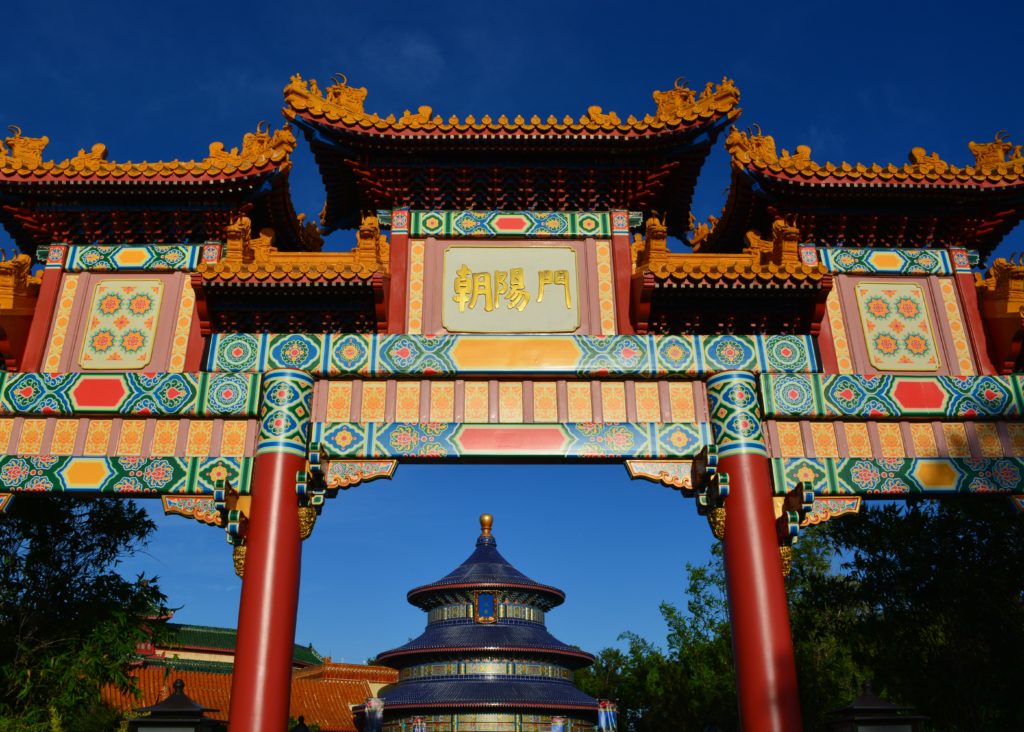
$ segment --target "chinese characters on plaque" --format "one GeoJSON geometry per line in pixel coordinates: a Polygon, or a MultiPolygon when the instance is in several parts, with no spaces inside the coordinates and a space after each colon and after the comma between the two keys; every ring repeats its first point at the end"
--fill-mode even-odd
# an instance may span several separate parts
{"type": "Polygon", "coordinates": [[[444,251],[442,324],[450,332],[501,333],[563,333],[576,331],[580,324],[576,253],[570,247],[538,247],[452,246],[444,251]]]}

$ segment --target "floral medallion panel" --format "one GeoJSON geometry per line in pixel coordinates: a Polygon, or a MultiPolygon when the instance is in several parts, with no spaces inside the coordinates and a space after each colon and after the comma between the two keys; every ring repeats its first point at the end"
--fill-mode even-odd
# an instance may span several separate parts
{"type": "Polygon", "coordinates": [[[863,281],[856,285],[856,295],[869,359],[872,366],[880,371],[937,371],[941,365],[934,327],[923,288],[920,284],[891,282],[863,281]]]}
{"type": "Polygon", "coordinates": [[[162,281],[154,279],[112,279],[101,280],[96,284],[86,317],[86,330],[79,361],[81,368],[89,370],[124,370],[145,368],[151,361],[164,285],[162,281]]]}

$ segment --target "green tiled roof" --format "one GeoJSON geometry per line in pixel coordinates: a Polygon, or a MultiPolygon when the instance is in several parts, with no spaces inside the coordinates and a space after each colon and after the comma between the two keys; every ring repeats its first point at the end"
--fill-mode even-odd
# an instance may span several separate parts
{"type": "Polygon", "coordinates": [[[218,662],[168,657],[166,658],[147,658],[143,661],[146,667],[163,667],[183,671],[191,671],[224,674],[230,675],[233,670],[233,664],[229,662],[218,662]]]}
{"type": "MultiPolygon", "coordinates": [[[[166,624],[166,635],[161,645],[170,649],[178,648],[185,649],[213,649],[233,652],[236,644],[236,629],[229,628],[171,623],[166,624]]],[[[293,648],[293,662],[311,665],[323,664],[324,659],[311,645],[303,646],[296,644],[293,648]]]]}

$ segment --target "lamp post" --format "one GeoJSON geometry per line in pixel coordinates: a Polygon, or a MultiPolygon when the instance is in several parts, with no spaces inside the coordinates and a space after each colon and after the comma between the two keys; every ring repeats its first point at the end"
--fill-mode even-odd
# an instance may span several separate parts
{"type": "Polygon", "coordinates": [[[907,714],[914,711],[913,707],[894,705],[875,695],[869,682],[864,682],[862,686],[862,693],[847,706],[831,711],[834,718],[826,722],[824,729],[834,732],[915,732],[920,729],[920,723],[929,720],[926,716],[907,714]]]}
{"type": "Polygon", "coordinates": [[[196,703],[184,693],[184,682],[178,678],[173,685],[174,692],[160,703],[147,707],[136,709],[137,713],[148,713],[148,716],[135,718],[129,721],[128,728],[130,732],[201,732],[224,729],[219,721],[203,717],[205,711],[219,711],[214,708],[208,708],[196,703]]]}

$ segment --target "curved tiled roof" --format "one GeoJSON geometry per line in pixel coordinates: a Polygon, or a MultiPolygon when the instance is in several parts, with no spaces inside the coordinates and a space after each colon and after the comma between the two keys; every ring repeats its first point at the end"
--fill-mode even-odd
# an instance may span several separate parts
{"type": "MultiPolygon", "coordinates": [[[[370,681],[397,681],[397,672],[379,667],[356,667],[346,664],[323,664],[318,673],[311,669],[296,673],[291,680],[290,715],[296,717],[303,715],[308,723],[316,723],[323,732],[356,732],[351,707],[362,703],[374,693],[370,681]]],[[[206,713],[205,717],[221,720],[228,720],[232,676],[228,673],[210,673],[173,666],[147,664],[131,671],[141,693],[140,698],[109,685],[102,689],[102,698],[107,704],[131,714],[135,709],[155,704],[170,696],[174,681],[179,678],[185,682],[184,692],[196,703],[218,710],[206,713]]]]}
{"type": "Polygon", "coordinates": [[[410,590],[407,596],[410,603],[423,607],[429,603],[429,597],[432,593],[459,588],[495,588],[500,587],[515,588],[535,591],[547,601],[545,609],[559,605],[564,601],[565,596],[562,590],[535,582],[510,564],[499,552],[494,537],[488,534],[481,534],[476,543],[476,549],[461,565],[439,580],[410,590]]]}
{"type": "Polygon", "coordinates": [[[0,179],[16,182],[60,181],[79,182],[160,183],[174,180],[177,184],[199,183],[214,179],[230,179],[262,174],[271,170],[290,166],[289,155],[295,149],[296,138],[287,125],[271,134],[269,128],[263,131],[261,122],[255,133],[246,133],[242,147],[225,150],[222,142],[211,143],[208,156],[200,161],[130,162],[119,163],[107,160],[107,147],[101,143],[94,144],[88,153],[82,148],[75,157],[56,162],[42,160],[42,154],[49,141],[49,137],[29,138],[22,136],[20,128],[12,127],[12,136],[5,139],[6,148],[0,144],[0,179]]]}
{"type": "Polygon", "coordinates": [[[427,680],[401,683],[382,693],[385,703],[385,709],[392,710],[411,707],[421,709],[444,707],[478,708],[512,706],[518,709],[553,707],[560,709],[577,709],[596,710],[598,705],[596,700],[566,681],[533,679],[529,680],[496,678],[484,680],[427,680]]]}
{"type": "Polygon", "coordinates": [[[589,107],[586,114],[576,119],[566,115],[561,121],[550,114],[545,120],[535,115],[528,120],[520,115],[510,121],[504,114],[495,119],[486,114],[478,121],[472,114],[461,120],[453,115],[445,121],[428,106],[421,106],[415,114],[407,110],[400,118],[364,112],[363,105],[368,90],[348,86],[346,78],[336,75],[334,84],[321,91],[315,80],[304,80],[296,73],[285,88],[285,115],[293,119],[299,115],[335,126],[371,135],[410,135],[472,139],[508,137],[538,139],[573,137],[595,139],[669,133],[704,123],[725,115],[737,116],[739,93],[733,82],[726,78],[717,86],[709,82],[699,96],[678,79],[673,90],[652,92],[657,108],[656,114],[637,118],[631,115],[623,122],[615,112],[605,112],[598,106],[589,107]]]}
{"type": "Polygon", "coordinates": [[[534,653],[559,656],[561,662],[570,667],[578,667],[590,664],[594,660],[592,655],[559,641],[540,624],[524,622],[515,624],[505,621],[485,625],[468,621],[454,623],[429,625],[423,634],[403,645],[379,654],[378,661],[385,663],[397,662],[398,657],[404,658],[413,655],[453,652],[464,652],[470,650],[488,651],[497,650],[514,653],[534,653]]]}
{"type": "Polygon", "coordinates": [[[898,185],[932,187],[986,187],[1004,185],[1024,184],[1024,156],[1019,145],[1015,147],[999,137],[992,143],[968,143],[975,157],[975,165],[956,166],[940,159],[937,153],[927,154],[924,148],[914,148],[909,155],[909,162],[899,166],[894,164],[830,163],[819,164],[811,159],[811,148],[801,145],[793,155],[784,149],[781,154],[777,153],[775,139],[769,135],[743,133],[734,126],[726,140],[726,147],[732,157],[733,165],[782,179],[829,185],[868,185],[877,186],[898,185]]]}

